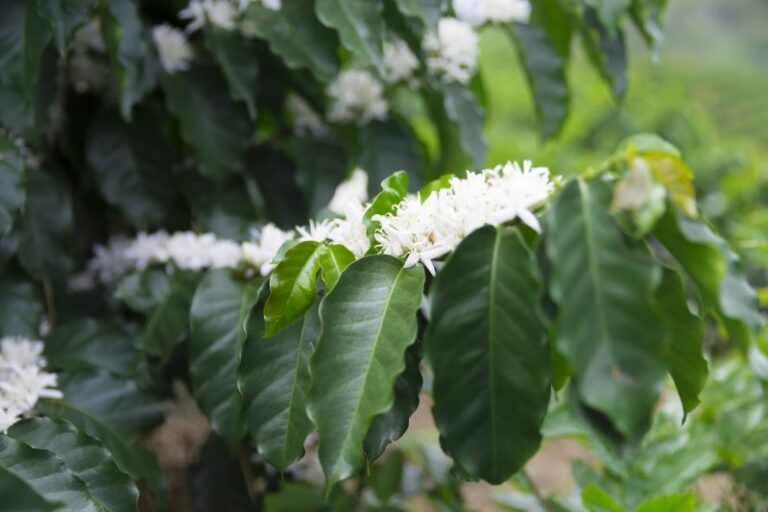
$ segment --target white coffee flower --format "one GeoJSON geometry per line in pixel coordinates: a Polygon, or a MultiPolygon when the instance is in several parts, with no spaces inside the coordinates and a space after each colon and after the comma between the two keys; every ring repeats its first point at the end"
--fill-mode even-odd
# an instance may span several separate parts
{"type": "Polygon", "coordinates": [[[386,79],[388,83],[394,83],[402,81],[406,81],[412,77],[419,66],[418,59],[407,44],[401,38],[384,44],[383,53],[384,66],[386,71],[386,79]]]}
{"type": "Polygon", "coordinates": [[[327,117],[334,121],[352,121],[357,120],[365,124],[373,119],[385,119],[387,112],[387,104],[383,97],[383,87],[370,72],[362,70],[348,70],[340,73],[338,77],[328,87],[328,95],[334,100],[327,117]]]}
{"type": "Polygon", "coordinates": [[[260,3],[264,7],[271,10],[279,10],[281,7],[281,0],[238,0],[238,9],[242,12],[246,10],[252,4],[256,3],[260,3]]]}
{"type": "Polygon", "coordinates": [[[185,29],[187,33],[195,32],[204,26],[206,18],[206,2],[202,0],[191,0],[187,6],[187,7],[180,11],[178,15],[179,19],[189,21],[185,29]]]}
{"type": "Polygon", "coordinates": [[[88,271],[99,278],[104,283],[110,283],[114,281],[119,277],[136,266],[135,260],[129,256],[129,249],[134,242],[126,237],[118,236],[111,239],[107,245],[96,244],[93,248],[94,256],[88,263],[88,271]]]}
{"type": "Polygon", "coordinates": [[[363,218],[364,216],[365,208],[361,201],[350,201],[346,202],[343,210],[344,216],[332,222],[332,229],[329,235],[329,239],[334,243],[343,245],[353,253],[356,258],[361,258],[367,253],[370,247],[370,241],[367,235],[367,228],[363,218]]]}
{"type": "Polygon", "coordinates": [[[298,135],[304,135],[308,133],[314,135],[321,135],[327,132],[328,128],[322,118],[309,104],[305,99],[292,93],[287,96],[286,103],[286,108],[289,116],[293,124],[294,133],[298,135]]]}
{"type": "Polygon", "coordinates": [[[133,261],[138,269],[143,269],[151,264],[164,263],[169,260],[168,243],[169,236],[164,230],[149,234],[142,232],[141,231],[126,250],[126,256],[133,261]]]}
{"type": "Polygon", "coordinates": [[[173,73],[189,69],[190,61],[192,58],[192,50],[183,32],[166,24],[154,27],[153,32],[153,38],[158,51],[161,63],[166,72],[173,73]]]}
{"type": "Polygon", "coordinates": [[[337,187],[331,200],[328,205],[328,209],[337,214],[342,215],[346,214],[350,206],[354,207],[363,203],[368,199],[368,176],[366,172],[359,168],[355,168],[349,178],[341,182],[337,187]]]}
{"type": "Polygon", "coordinates": [[[329,239],[329,236],[333,227],[332,223],[330,219],[324,219],[320,221],[310,220],[307,226],[296,226],[296,231],[299,236],[299,241],[310,241],[323,242],[329,239]]]}
{"type": "Polygon", "coordinates": [[[239,243],[231,240],[227,240],[217,239],[209,249],[209,266],[212,268],[234,268],[238,266],[241,260],[242,251],[239,243]]]}
{"type": "Polygon", "coordinates": [[[630,210],[639,209],[649,204],[655,200],[662,199],[666,193],[665,187],[656,181],[648,164],[643,158],[637,157],[632,160],[628,173],[615,186],[611,207],[615,210],[630,210]]]}
{"type": "Polygon", "coordinates": [[[453,5],[457,18],[473,26],[478,26],[488,22],[528,22],[530,15],[531,7],[528,0],[453,0],[453,5]]]}
{"type": "Polygon", "coordinates": [[[179,18],[183,20],[189,20],[185,31],[189,33],[195,32],[204,26],[206,19],[213,25],[224,30],[234,30],[236,27],[236,22],[238,15],[238,9],[232,4],[230,0],[191,0],[185,9],[179,12],[179,18]]]}
{"type": "Polygon", "coordinates": [[[467,83],[475,72],[478,53],[479,40],[477,34],[469,24],[454,18],[443,18],[438,21],[437,33],[430,33],[426,35],[422,45],[427,55],[427,66],[431,73],[440,76],[446,81],[457,81],[461,83],[467,83]]]}
{"type": "Polygon", "coordinates": [[[768,380],[768,357],[758,346],[752,346],[749,353],[749,363],[755,375],[762,380],[768,380]]]}
{"type": "Polygon", "coordinates": [[[245,242],[241,245],[243,261],[249,265],[259,269],[262,275],[266,275],[270,273],[275,265],[273,260],[282,245],[286,242],[294,238],[293,232],[284,232],[271,223],[266,225],[259,231],[251,232],[255,242],[245,242]]]}
{"type": "Polygon", "coordinates": [[[11,426],[24,416],[30,413],[40,398],[58,399],[62,398],[61,392],[55,388],[57,382],[56,375],[43,371],[47,361],[42,357],[43,344],[39,341],[32,341],[22,337],[3,337],[0,341],[0,433],[4,433],[11,426]]]}

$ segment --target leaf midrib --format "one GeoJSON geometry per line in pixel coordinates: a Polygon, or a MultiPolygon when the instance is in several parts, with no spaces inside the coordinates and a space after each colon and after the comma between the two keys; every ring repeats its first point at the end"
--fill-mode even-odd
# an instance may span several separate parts
{"type": "Polygon", "coordinates": [[[495,356],[493,339],[495,313],[494,309],[496,290],[496,279],[498,255],[500,247],[501,234],[499,228],[494,228],[495,237],[491,260],[489,291],[489,314],[488,337],[488,355],[489,389],[491,413],[491,433],[492,459],[491,464],[494,475],[497,473],[498,467],[497,451],[495,448],[497,444],[496,413],[495,380],[495,374],[493,361],[495,356]]]}

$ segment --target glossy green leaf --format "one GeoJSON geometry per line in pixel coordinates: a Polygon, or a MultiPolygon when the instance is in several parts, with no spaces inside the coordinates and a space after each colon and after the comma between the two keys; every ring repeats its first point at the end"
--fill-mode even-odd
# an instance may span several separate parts
{"type": "Polygon", "coordinates": [[[420,189],[418,193],[418,197],[422,202],[433,193],[445,188],[450,188],[451,184],[451,180],[456,176],[453,174],[445,174],[429,182],[420,189]]]}
{"type": "Polygon", "coordinates": [[[259,74],[256,43],[251,39],[242,36],[236,31],[230,31],[214,27],[209,24],[205,30],[205,44],[220,66],[227,80],[232,98],[244,101],[251,119],[256,119],[257,112],[256,99],[257,87],[259,74]]]}
{"type": "Polygon", "coordinates": [[[97,5],[97,0],[38,0],[40,14],[47,19],[51,26],[51,30],[53,37],[53,41],[60,53],[64,54],[70,45],[77,29],[84,25],[89,21],[91,12],[97,5]]]}
{"type": "Polygon", "coordinates": [[[11,229],[17,213],[24,204],[25,198],[24,182],[26,178],[26,174],[21,154],[18,148],[7,138],[0,136],[0,236],[6,235],[11,229]]]}
{"type": "Polygon", "coordinates": [[[171,277],[167,292],[161,301],[151,313],[147,321],[142,337],[143,349],[148,355],[159,358],[161,362],[167,361],[176,346],[186,338],[188,329],[189,310],[194,292],[200,278],[197,272],[176,269],[171,277]]]}
{"type": "Polygon", "coordinates": [[[200,512],[217,510],[223,512],[249,512],[253,507],[249,499],[242,473],[242,466],[230,453],[225,442],[214,434],[209,437],[202,449],[196,462],[189,470],[189,511],[200,512]]]}
{"type": "Polygon", "coordinates": [[[226,85],[217,70],[210,67],[195,65],[187,72],[163,75],[163,84],[167,94],[166,99],[170,110],[177,116],[182,137],[193,147],[201,174],[216,181],[221,181],[229,175],[241,172],[243,168],[244,153],[249,140],[251,130],[246,112],[226,93],[226,85]]]}
{"type": "Polygon", "coordinates": [[[615,500],[605,491],[594,484],[590,484],[582,490],[581,496],[582,502],[589,512],[627,512],[625,508],[615,500]]]}
{"type": "Polygon", "coordinates": [[[400,11],[405,15],[415,17],[422,21],[426,28],[430,29],[434,29],[441,17],[447,3],[447,0],[395,0],[400,11]]]}
{"type": "Polygon", "coordinates": [[[416,313],[421,303],[424,274],[422,266],[405,269],[397,259],[386,256],[371,256],[359,260],[348,267],[333,291],[323,299],[320,308],[322,331],[310,365],[312,380],[308,408],[310,417],[318,427],[321,440],[319,454],[329,492],[338,481],[353,475],[362,465],[363,443],[374,417],[389,410],[393,405],[395,380],[405,367],[405,351],[415,338],[417,329],[416,313]],[[348,322],[340,319],[357,319],[348,322]]]}
{"type": "Polygon", "coordinates": [[[120,97],[120,107],[122,115],[126,120],[131,120],[133,107],[157,84],[159,64],[149,41],[150,37],[140,17],[138,1],[134,0],[112,0],[102,3],[100,21],[101,28],[106,48],[117,74],[120,97]]]}
{"type": "Polygon", "coordinates": [[[667,366],[682,402],[684,413],[687,414],[699,404],[699,395],[705,385],[708,375],[708,364],[702,353],[702,345],[705,333],[705,325],[702,319],[691,311],[688,305],[686,293],[681,276],[674,270],[665,267],[662,280],[656,294],[659,311],[670,328],[670,341],[666,355],[667,366]]]}
{"type": "Polygon", "coordinates": [[[45,340],[45,356],[50,367],[68,370],[90,369],[97,370],[102,369],[117,375],[130,375],[134,366],[135,353],[132,336],[121,327],[109,321],[99,321],[92,318],[80,318],[54,328],[45,340]]]}
{"type": "Polygon", "coordinates": [[[469,235],[459,246],[434,281],[430,293],[430,321],[425,342],[427,357],[434,374],[433,390],[435,422],[441,435],[443,447],[465,474],[496,484],[504,481],[521,468],[540,446],[541,438],[540,429],[546,413],[551,391],[550,352],[540,307],[542,287],[535,260],[519,232],[486,226],[469,235]]]}
{"type": "Polygon", "coordinates": [[[245,400],[245,425],[252,437],[259,453],[272,465],[284,470],[304,454],[304,442],[314,428],[306,412],[307,395],[310,387],[309,360],[320,330],[320,325],[317,306],[313,306],[304,315],[271,338],[263,337],[263,320],[260,307],[255,308],[248,323],[248,337],[240,373],[240,386],[245,400]]]}
{"type": "Polygon", "coordinates": [[[372,240],[375,232],[378,228],[378,222],[372,220],[373,215],[383,215],[393,212],[395,206],[403,200],[408,194],[409,182],[409,174],[405,171],[396,171],[381,182],[381,191],[376,194],[365,211],[363,218],[367,226],[367,235],[372,240]]]}
{"type": "Polygon", "coordinates": [[[5,335],[20,335],[34,339],[38,338],[40,323],[43,318],[43,306],[38,291],[30,282],[7,275],[0,278],[0,334],[5,335]]]}
{"type": "Polygon", "coordinates": [[[136,270],[125,275],[118,283],[115,293],[116,298],[126,304],[129,308],[138,313],[149,314],[161,304],[169,289],[171,280],[165,270],[160,268],[148,268],[143,270],[136,270]]]}
{"type": "Polygon", "coordinates": [[[322,82],[330,82],[338,74],[338,64],[336,54],[337,38],[335,33],[320,23],[316,17],[313,9],[301,2],[286,2],[277,10],[272,10],[257,3],[251,3],[245,15],[244,25],[255,34],[267,41],[272,51],[281,58],[287,66],[294,69],[307,68],[322,82]]]}
{"type": "Polygon", "coordinates": [[[201,409],[205,412],[213,428],[232,446],[236,446],[242,436],[242,409],[243,399],[237,384],[237,371],[240,364],[246,333],[244,324],[257,300],[260,284],[259,280],[246,283],[235,278],[229,269],[211,269],[205,275],[198,286],[191,304],[190,319],[190,375],[193,392],[201,409]]]}
{"type": "Polygon", "coordinates": [[[355,54],[363,63],[372,65],[379,70],[380,74],[384,75],[383,50],[383,40],[384,30],[382,13],[383,9],[383,2],[370,2],[363,0],[318,0],[315,5],[315,10],[319,20],[326,26],[336,29],[339,34],[342,45],[355,54]]]}
{"type": "Polygon", "coordinates": [[[25,212],[22,217],[19,256],[21,263],[30,274],[39,279],[47,278],[59,281],[64,279],[74,266],[72,257],[73,235],[73,211],[68,191],[59,180],[41,170],[28,173],[26,193],[27,201],[25,212]]]}
{"type": "Polygon", "coordinates": [[[68,469],[62,460],[50,451],[32,448],[25,443],[6,436],[0,436],[0,467],[22,480],[30,487],[45,501],[52,503],[61,503],[65,510],[88,512],[97,512],[104,510],[89,492],[84,482],[68,469]]]}
{"type": "Polygon", "coordinates": [[[758,309],[757,296],[746,280],[739,258],[722,238],[713,232],[706,222],[688,217],[677,209],[668,208],[667,212],[657,224],[654,235],[672,255],[696,285],[706,310],[715,312],[738,347],[746,353],[752,344],[763,321],[758,309]]]}
{"type": "Polygon", "coordinates": [[[54,504],[46,500],[31,487],[26,483],[24,479],[8,471],[0,465],[0,494],[3,498],[3,510],[6,512],[49,512],[63,509],[62,503],[54,504]]]}
{"type": "Polygon", "coordinates": [[[697,502],[695,493],[681,493],[657,497],[644,502],[635,509],[635,512],[695,512],[697,502]]]}
{"type": "Polygon", "coordinates": [[[595,68],[609,86],[615,98],[622,99],[626,90],[627,58],[627,49],[623,31],[619,28],[613,30],[607,27],[599,20],[595,10],[586,7],[580,26],[582,39],[587,55],[595,68]]]}
{"type": "Polygon", "coordinates": [[[305,241],[297,244],[289,249],[273,271],[270,277],[270,293],[264,308],[265,328],[265,335],[269,338],[301,317],[315,300],[317,275],[320,268],[320,257],[325,249],[324,245],[313,241],[305,241]]]}
{"type": "Polygon", "coordinates": [[[539,1],[533,4],[532,22],[528,24],[518,24],[512,29],[516,42],[516,46],[520,55],[533,96],[538,118],[541,125],[543,138],[551,138],[559,133],[568,114],[569,98],[566,75],[566,68],[568,61],[568,53],[557,46],[558,42],[553,31],[570,33],[568,16],[562,16],[562,25],[556,28],[550,28],[536,20],[541,16],[537,12],[547,7],[551,12],[560,9],[558,2],[551,2],[545,7],[539,7],[539,1]]]}
{"type": "Polygon", "coordinates": [[[624,437],[631,439],[648,428],[651,413],[663,385],[667,328],[651,301],[661,278],[661,267],[655,264],[646,247],[628,245],[610,214],[611,186],[604,182],[577,179],[565,186],[552,205],[547,221],[546,246],[551,265],[550,292],[559,309],[556,328],[558,349],[568,359],[573,377],[571,392],[577,394],[580,401],[604,414],[624,437]]]}
{"type": "Polygon", "coordinates": [[[327,293],[331,292],[337,283],[344,269],[355,261],[355,255],[344,246],[337,244],[330,244],[322,252],[319,258],[319,264],[322,272],[321,274],[327,293]]]}
{"type": "Polygon", "coordinates": [[[422,378],[419,366],[421,361],[421,347],[418,342],[413,344],[407,349],[405,357],[406,361],[406,366],[395,382],[394,391],[394,401],[392,407],[387,411],[375,417],[367,434],[364,443],[364,448],[367,459],[371,461],[378,459],[383,453],[387,446],[401,437],[408,428],[410,418],[419,405],[419,395],[422,385],[422,378]]]}
{"type": "Polygon", "coordinates": [[[15,424],[8,432],[9,436],[33,448],[50,452],[63,462],[68,471],[84,483],[89,494],[99,510],[114,512],[128,512],[136,510],[139,493],[130,477],[118,469],[110,453],[94,439],[78,431],[69,423],[63,421],[44,418],[34,418],[15,424]]]}

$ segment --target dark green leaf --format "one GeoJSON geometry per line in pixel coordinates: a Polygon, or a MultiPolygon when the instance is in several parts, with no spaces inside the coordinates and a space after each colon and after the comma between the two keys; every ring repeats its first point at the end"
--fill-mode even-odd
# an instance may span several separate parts
{"type": "Polygon", "coordinates": [[[621,99],[624,95],[626,89],[627,53],[624,32],[619,28],[612,30],[606,27],[598,18],[594,10],[586,7],[581,26],[582,40],[587,54],[593,65],[609,86],[615,98],[621,99]]]}
{"type": "Polygon", "coordinates": [[[253,40],[242,36],[236,31],[230,31],[221,29],[207,24],[205,32],[205,43],[208,49],[212,53],[222,70],[229,85],[230,93],[233,99],[242,100],[246,105],[250,118],[255,120],[257,114],[256,97],[258,78],[259,73],[257,55],[257,47],[253,40]]]}
{"type": "Polygon", "coordinates": [[[53,36],[53,41],[60,53],[64,54],[71,42],[77,29],[85,24],[89,21],[91,11],[97,6],[98,0],[38,0],[40,13],[50,23],[53,36]]]}
{"type": "Polygon", "coordinates": [[[423,179],[421,172],[422,166],[413,138],[406,130],[394,121],[368,123],[360,132],[360,141],[362,148],[359,164],[361,168],[365,169],[369,177],[369,191],[375,193],[376,184],[390,176],[394,170],[405,170],[409,172],[414,186],[420,186],[423,179]]]}
{"type": "Polygon", "coordinates": [[[403,14],[415,17],[421,20],[424,24],[426,28],[431,30],[436,28],[438,22],[441,17],[446,5],[446,0],[396,0],[398,7],[403,14]]]}
{"type": "Polygon", "coordinates": [[[48,363],[52,367],[70,371],[82,369],[105,370],[118,375],[127,375],[131,373],[134,365],[134,351],[130,334],[117,325],[107,321],[100,321],[90,318],[81,318],[60,326],[56,326],[46,338],[45,353],[48,363]]]}
{"type": "Polygon", "coordinates": [[[330,82],[338,74],[338,65],[336,56],[337,38],[334,32],[321,24],[316,17],[313,9],[301,2],[284,2],[279,10],[272,10],[257,3],[251,3],[245,16],[246,27],[267,41],[272,51],[283,59],[284,63],[292,69],[307,68],[322,82],[330,82]]]}
{"type": "Polygon", "coordinates": [[[327,510],[327,504],[322,495],[315,488],[303,483],[288,482],[281,488],[281,492],[268,494],[265,499],[266,509],[271,512],[322,512],[327,510]]]}
{"type": "Polygon", "coordinates": [[[192,301],[190,316],[191,339],[190,344],[190,375],[193,391],[198,403],[209,419],[213,428],[232,446],[236,446],[242,435],[242,409],[243,399],[237,384],[237,373],[241,358],[246,335],[245,322],[257,300],[260,281],[245,283],[234,278],[229,269],[213,269],[208,271],[198,286],[192,301]]]}
{"type": "Polygon", "coordinates": [[[123,117],[127,120],[131,120],[133,107],[157,84],[159,65],[150,44],[147,29],[142,25],[137,2],[133,0],[111,0],[102,4],[100,23],[107,50],[113,65],[117,70],[118,82],[120,90],[120,106],[123,117]]]}
{"type": "Polygon", "coordinates": [[[345,268],[350,264],[355,261],[355,255],[344,246],[336,244],[330,244],[322,252],[319,258],[319,262],[322,278],[326,288],[326,292],[329,293],[333,290],[345,268]]]}
{"type": "Polygon", "coordinates": [[[559,309],[557,323],[557,347],[568,360],[573,376],[571,392],[576,393],[582,402],[605,415],[625,438],[633,439],[648,427],[651,413],[663,385],[665,364],[664,353],[668,333],[666,325],[654,308],[651,300],[661,278],[661,268],[654,263],[645,246],[628,246],[622,239],[622,233],[612,219],[609,209],[612,193],[611,187],[606,182],[577,179],[566,185],[554,202],[549,214],[546,246],[551,265],[550,292],[559,309]]]}
{"type": "Polygon", "coordinates": [[[323,299],[320,308],[322,327],[321,336],[310,366],[312,378],[308,408],[310,417],[318,427],[321,440],[319,455],[329,492],[338,481],[353,475],[361,466],[363,443],[374,417],[389,410],[394,402],[394,383],[405,367],[405,351],[415,338],[417,329],[416,314],[421,303],[424,275],[422,266],[404,269],[397,259],[386,256],[373,256],[359,260],[348,267],[333,291],[323,299]]]}
{"type": "Polygon", "coordinates": [[[188,331],[189,310],[194,292],[200,277],[196,272],[180,270],[175,270],[172,276],[166,293],[162,300],[152,312],[147,322],[142,337],[144,350],[147,354],[159,358],[161,362],[167,361],[176,345],[184,340],[188,331]]]}
{"type": "Polygon", "coordinates": [[[57,510],[62,510],[62,504],[53,504],[47,501],[40,495],[22,478],[8,471],[0,465],[0,494],[3,498],[3,512],[49,512],[57,510]]]}
{"type": "Polygon", "coordinates": [[[533,254],[525,245],[520,232],[487,226],[474,232],[462,242],[435,280],[430,291],[430,320],[425,345],[433,373],[434,417],[442,438],[442,445],[466,475],[496,484],[504,481],[521,468],[539,447],[541,440],[540,430],[546,413],[551,391],[550,372],[550,353],[541,310],[542,286],[533,254]]]}
{"type": "Polygon", "coordinates": [[[440,172],[462,172],[468,165],[477,168],[482,167],[485,159],[486,146],[483,135],[484,112],[473,93],[462,85],[457,83],[441,84],[437,96],[431,100],[431,107],[437,126],[441,149],[441,159],[439,166],[440,172]]]}
{"type": "Polygon", "coordinates": [[[662,26],[664,22],[664,16],[668,0],[632,0],[631,13],[634,22],[653,51],[658,51],[663,38],[662,26]]]}
{"type": "Polygon", "coordinates": [[[24,182],[26,175],[21,153],[12,142],[4,137],[0,136],[0,237],[10,232],[16,214],[24,204],[25,200],[24,182]]]}
{"type": "Polygon", "coordinates": [[[115,297],[126,304],[133,311],[147,315],[158,307],[168,292],[170,285],[170,278],[164,270],[159,268],[147,268],[147,269],[130,272],[119,281],[115,293],[115,297]]]}
{"type": "Polygon", "coordinates": [[[620,20],[628,10],[633,0],[585,0],[585,3],[594,9],[601,22],[608,30],[612,34],[618,28],[620,20]]]}
{"type": "Polygon", "coordinates": [[[72,207],[68,191],[58,180],[41,170],[28,173],[26,193],[27,200],[26,209],[22,218],[19,257],[23,266],[30,274],[39,279],[46,278],[62,281],[75,266],[71,254],[71,248],[73,244],[73,216],[72,207]]]}
{"type": "Polygon", "coordinates": [[[27,110],[34,100],[35,85],[40,75],[41,63],[43,51],[49,40],[50,34],[43,19],[38,15],[36,0],[6,0],[0,8],[0,86],[6,86],[20,94],[27,110]]]}
{"type": "Polygon", "coordinates": [[[343,45],[361,59],[362,63],[372,65],[379,70],[380,75],[384,75],[383,52],[383,2],[369,2],[361,0],[318,0],[315,5],[315,10],[319,19],[324,25],[337,30],[343,45]]]}
{"type": "Polygon", "coordinates": [[[273,271],[270,277],[270,294],[264,307],[265,329],[265,337],[271,337],[279,331],[301,317],[315,300],[317,275],[320,268],[320,257],[326,246],[313,241],[305,241],[297,244],[289,249],[273,271]]]}
{"type": "Polygon", "coordinates": [[[348,167],[348,158],[343,146],[336,140],[325,137],[319,138],[302,136],[295,139],[294,157],[297,164],[296,180],[308,201],[310,216],[327,207],[333,196],[336,188],[345,177],[345,171],[348,167]]]}
{"type": "Polygon", "coordinates": [[[34,339],[38,338],[40,325],[43,315],[43,306],[33,285],[28,281],[14,278],[8,275],[0,279],[0,334],[5,335],[19,335],[34,339]]]}
{"type": "Polygon", "coordinates": [[[189,469],[190,512],[209,512],[215,510],[221,512],[248,512],[253,509],[243,480],[242,469],[239,463],[230,453],[225,442],[215,435],[211,435],[203,447],[198,459],[193,467],[189,469]]]}
{"type": "Polygon", "coordinates": [[[405,356],[406,366],[395,382],[394,391],[394,401],[392,407],[386,412],[375,417],[367,434],[364,443],[364,448],[366,456],[370,461],[378,459],[383,453],[388,444],[400,438],[408,428],[410,418],[419,405],[419,395],[422,385],[422,378],[419,366],[421,361],[421,348],[418,342],[408,348],[405,356]]]}
{"type": "Polygon", "coordinates": [[[699,394],[705,385],[708,374],[708,364],[702,353],[702,344],[705,332],[705,326],[703,320],[691,311],[688,306],[686,293],[681,276],[674,270],[665,267],[663,278],[656,295],[659,311],[670,328],[670,341],[666,356],[667,365],[681,399],[685,415],[699,404],[699,394]]]}
{"type": "Polygon", "coordinates": [[[746,353],[753,342],[763,322],[759,312],[756,294],[747,281],[743,272],[739,258],[722,238],[715,234],[704,221],[690,218],[675,208],[668,208],[667,212],[657,224],[654,234],[696,284],[705,309],[716,313],[739,348],[746,353]]]}
{"type": "Polygon", "coordinates": [[[392,451],[386,458],[383,463],[373,466],[370,477],[370,485],[381,503],[386,503],[389,499],[397,494],[401,489],[403,482],[405,460],[402,451],[392,451]]]}
{"type": "Polygon", "coordinates": [[[310,385],[309,362],[320,328],[317,305],[308,310],[304,316],[291,324],[272,338],[264,338],[261,308],[254,309],[248,325],[248,339],[241,369],[240,386],[245,399],[246,426],[254,440],[258,451],[271,464],[282,470],[303,456],[305,439],[314,428],[306,413],[306,399],[310,385]]]}
{"type": "Polygon", "coordinates": [[[97,509],[111,512],[136,511],[139,492],[129,477],[118,469],[110,453],[95,440],[78,431],[69,423],[63,421],[44,418],[34,418],[15,424],[8,432],[9,436],[34,448],[50,452],[63,462],[68,471],[83,482],[97,509]]]}
{"type": "Polygon", "coordinates": [[[226,92],[226,85],[223,79],[214,68],[195,66],[187,72],[163,75],[163,83],[167,94],[166,98],[170,110],[178,117],[182,136],[194,149],[200,170],[204,176],[219,181],[231,174],[243,171],[243,158],[250,135],[250,127],[247,114],[243,110],[226,92]]]}

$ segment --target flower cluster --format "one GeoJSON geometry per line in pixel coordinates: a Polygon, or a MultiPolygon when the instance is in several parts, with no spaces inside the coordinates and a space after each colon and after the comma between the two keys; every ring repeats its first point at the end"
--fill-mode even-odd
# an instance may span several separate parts
{"type": "Polygon", "coordinates": [[[488,22],[497,22],[501,23],[512,22],[527,22],[530,16],[531,6],[528,0],[453,0],[453,7],[457,17],[461,20],[473,26],[478,26],[488,22]]]}
{"type": "Polygon", "coordinates": [[[347,70],[340,73],[328,87],[327,93],[333,101],[327,117],[333,121],[351,121],[358,120],[362,123],[366,123],[374,119],[385,120],[387,113],[387,104],[383,96],[384,90],[383,86],[370,72],[363,70],[347,70]]]}
{"type": "Polygon", "coordinates": [[[433,260],[443,256],[455,249],[462,239],[476,229],[486,224],[497,225],[518,219],[536,231],[540,231],[540,225],[533,211],[547,200],[555,188],[546,167],[532,167],[531,161],[526,161],[522,168],[516,163],[509,163],[479,172],[467,172],[465,178],[451,178],[449,187],[433,192],[423,201],[416,197],[408,197],[397,205],[393,213],[373,216],[373,220],[380,224],[374,237],[383,253],[399,257],[406,256],[404,267],[410,267],[421,261],[434,276],[435,272],[433,260]]]}
{"type": "Polygon", "coordinates": [[[152,33],[161,63],[166,72],[173,73],[189,69],[190,60],[192,59],[192,50],[183,32],[167,24],[163,24],[155,27],[152,33]]]}
{"type": "Polygon", "coordinates": [[[20,337],[3,337],[0,341],[0,433],[4,432],[17,421],[32,410],[40,398],[61,399],[62,395],[60,391],[56,389],[56,375],[43,371],[47,361],[42,357],[43,344],[38,341],[33,341],[20,337]]]}
{"type": "Polygon", "coordinates": [[[454,18],[443,18],[439,20],[436,32],[427,34],[423,42],[423,47],[427,57],[427,66],[430,72],[441,77],[445,81],[457,81],[464,84],[468,82],[476,70],[476,63],[479,50],[479,39],[473,28],[469,24],[454,18]]]}
{"type": "Polygon", "coordinates": [[[406,42],[400,39],[394,39],[393,41],[384,43],[383,52],[383,59],[386,72],[386,81],[391,84],[411,79],[419,66],[419,61],[406,42]]]}

